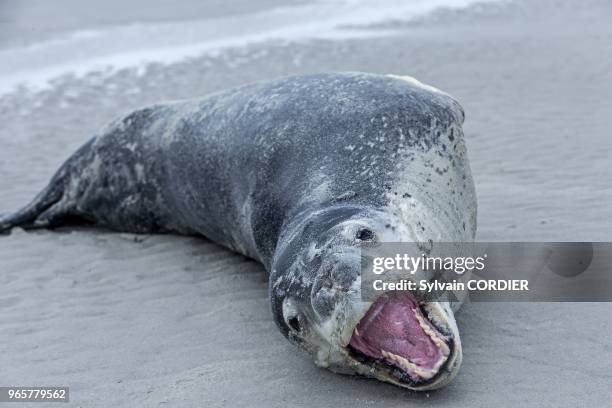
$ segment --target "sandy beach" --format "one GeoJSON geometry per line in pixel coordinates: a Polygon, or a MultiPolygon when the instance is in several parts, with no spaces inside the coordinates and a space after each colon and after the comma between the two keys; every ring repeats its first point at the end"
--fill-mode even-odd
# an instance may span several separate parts
{"type": "MultiPolygon", "coordinates": [[[[605,406],[609,405],[612,357],[608,336],[612,335],[612,305],[605,303],[470,303],[457,315],[465,354],[460,376],[447,388],[431,393],[414,393],[372,380],[337,375],[318,368],[284,339],[272,321],[267,294],[267,275],[260,265],[199,238],[156,235],[137,235],[81,228],[28,232],[18,229],[0,239],[0,385],[69,385],[72,407],[326,406],[547,407],[605,406]]],[[[478,241],[608,241],[612,239],[612,146],[609,102],[612,98],[612,4],[605,1],[519,0],[440,10],[405,21],[390,21],[358,29],[364,34],[343,38],[273,39],[172,62],[147,64],[145,68],[62,75],[41,91],[22,87],[0,95],[0,213],[12,211],[31,199],[69,155],[107,122],[133,109],[160,101],[194,97],[248,82],[293,74],[326,71],[358,71],[411,75],[455,95],[466,111],[465,133],[479,204],[478,241]]],[[[174,20],[184,19],[187,12],[177,11],[174,20]]]]}

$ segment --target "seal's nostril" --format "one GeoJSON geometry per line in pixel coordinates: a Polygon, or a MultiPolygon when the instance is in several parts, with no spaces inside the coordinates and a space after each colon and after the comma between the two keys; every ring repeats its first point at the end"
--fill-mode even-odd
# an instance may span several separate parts
{"type": "Polygon", "coordinates": [[[361,241],[369,241],[373,240],[374,236],[374,235],[373,231],[367,228],[363,228],[358,231],[355,238],[361,241]]]}
{"type": "Polygon", "coordinates": [[[298,316],[293,316],[295,317],[291,317],[288,321],[288,324],[291,328],[293,330],[296,332],[300,332],[301,331],[301,327],[298,316]]]}
{"type": "Polygon", "coordinates": [[[286,297],[283,301],[283,319],[285,324],[287,328],[295,333],[300,333],[302,329],[302,320],[303,318],[297,308],[292,298],[286,297]]]}

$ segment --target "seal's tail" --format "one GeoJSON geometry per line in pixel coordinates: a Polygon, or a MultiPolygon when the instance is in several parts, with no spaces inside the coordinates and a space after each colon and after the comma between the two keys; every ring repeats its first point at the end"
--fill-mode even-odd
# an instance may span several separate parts
{"type": "Polygon", "coordinates": [[[52,180],[29,204],[12,214],[3,214],[0,218],[0,233],[8,233],[14,227],[21,227],[26,229],[37,228],[44,228],[56,225],[60,219],[66,214],[65,210],[66,206],[62,203],[63,189],[63,178],[58,174],[52,180]]]}

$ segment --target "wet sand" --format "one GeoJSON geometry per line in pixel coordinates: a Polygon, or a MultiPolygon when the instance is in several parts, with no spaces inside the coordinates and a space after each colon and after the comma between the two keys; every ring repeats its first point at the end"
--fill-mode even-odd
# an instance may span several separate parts
{"type": "MultiPolygon", "coordinates": [[[[87,229],[29,232],[17,230],[0,242],[0,385],[70,385],[72,406],[325,406],[550,407],[605,406],[610,401],[612,306],[608,304],[467,304],[458,317],[464,348],[464,365],[457,379],[446,389],[426,394],[416,394],[371,380],[336,375],[319,369],[290,345],[277,330],[268,311],[266,274],[257,263],[231,253],[203,239],[168,236],[140,236],[87,229]]],[[[609,241],[612,237],[612,174],[609,102],[612,98],[612,28],[608,21],[612,6],[603,1],[568,2],[557,0],[541,0],[440,12],[411,24],[390,25],[403,31],[392,37],[339,41],[272,42],[170,65],[153,64],[143,73],[126,70],[110,75],[92,74],[80,79],[65,77],[44,93],[20,92],[0,97],[0,212],[12,211],[39,191],[63,160],[105,123],[129,110],[162,100],[193,97],[246,82],[290,74],[334,70],[408,74],[450,92],[462,102],[467,115],[465,130],[479,202],[479,240],[609,241]]]]}

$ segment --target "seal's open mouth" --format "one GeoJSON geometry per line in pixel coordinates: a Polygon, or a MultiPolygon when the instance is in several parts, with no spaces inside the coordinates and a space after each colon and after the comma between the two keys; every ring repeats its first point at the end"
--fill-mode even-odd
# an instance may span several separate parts
{"type": "Polygon", "coordinates": [[[350,340],[349,347],[355,356],[362,361],[379,368],[386,368],[402,381],[417,384],[427,382],[434,378],[442,366],[448,359],[451,352],[451,338],[442,334],[424,315],[418,301],[408,292],[396,292],[383,295],[375,302],[357,325],[350,340]]]}

